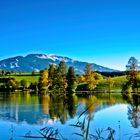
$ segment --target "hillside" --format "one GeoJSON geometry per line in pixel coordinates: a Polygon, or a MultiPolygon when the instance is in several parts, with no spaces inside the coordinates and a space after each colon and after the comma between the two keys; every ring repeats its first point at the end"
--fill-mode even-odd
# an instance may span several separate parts
{"type": "MultiPolygon", "coordinates": [[[[68,68],[69,66],[73,66],[74,67],[77,74],[80,74],[84,72],[84,68],[86,64],[88,64],[87,62],[83,62],[71,59],[71,58],[54,55],[44,54],[30,54],[26,56],[18,56],[11,58],[5,59],[0,61],[0,69],[3,70],[10,71],[23,72],[27,72],[38,71],[42,70],[47,67],[49,67],[50,64],[54,64],[57,65],[61,62],[59,61],[63,61],[67,64],[68,68]]],[[[92,63],[93,68],[95,71],[106,72],[113,72],[118,71],[113,69],[112,69],[98,65],[94,63],[92,63]]]]}

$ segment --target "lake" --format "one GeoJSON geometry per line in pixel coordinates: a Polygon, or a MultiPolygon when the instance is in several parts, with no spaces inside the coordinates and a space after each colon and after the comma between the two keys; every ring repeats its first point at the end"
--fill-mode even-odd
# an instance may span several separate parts
{"type": "MultiPolygon", "coordinates": [[[[139,106],[137,109],[132,105],[128,103],[122,99],[121,95],[113,95],[109,98],[108,94],[104,94],[98,93],[98,95],[91,95],[84,97],[79,97],[75,95],[68,98],[62,95],[55,96],[43,95],[39,95],[28,93],[0,93],[0,140],[26,140],[21,136],[40,136],[39,130],[45,127],[50,128],[58,129],[58,132],[65,138],[69,140],[79,140],[83,138],[73,133],[81,133],[80,128],[73,127],[73,125],[77,124],[78,120],[83,123],[85,117],[87,122],[90,116],[89,134],[97,135],[96,130],[100,129],[101,131],[103,128],[103,137],[106,137],[108,134],[108,129],[114,130],[115,132],[114,136],[116,140],[127,140],[130,136],[134,136],[135,133],[139,132],[140,120],[140,111],[139,106]],[[82,116],[81,114],[88,108],[88,109],[82,116]]],[[[135,140],[136,138],[134,137],[131,139],[135,140]]]]}

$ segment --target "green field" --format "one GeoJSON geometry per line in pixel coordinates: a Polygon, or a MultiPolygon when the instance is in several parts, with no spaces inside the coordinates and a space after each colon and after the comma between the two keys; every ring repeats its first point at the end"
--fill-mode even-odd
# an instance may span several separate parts
{"type": "MultiPolygon", "coordinates": [[[[114,77],[113,79],[114,83],[112,89],[113,90],[121,90],[123,85],[124,84],[125,84],[127,80],[126,77],[127,76],[120,76],[118,77],[114,77]]],[[[104,90],[108,89],[107,79],[102,79],[104,80],[100,80],[98,84],[96,89],[104,90]]]]}
{"type": "Polygon", "coordinates": [[[13,78],[17,81],[19,82],[24,79],[25,80],[30,84],[31,83],[33,83],[38,82],[39,78],[39,76],[33,75],[35,76],[31,75],[24,75],[26,76],[22,75],[23,76],[17,75],[19,76],[15,76],[9,75],[11,76],[5,76],[5,78],[13,78]]]}
{"type": "MultiPolygon", "coordinates": [[[[23,74],[18,74],[14,75],[4,76],[5,77],[1,76],[0,78],[13,78],[17,81],[20,82],[22,80],[26,80],[28,83],[29,84],[37,82],[38,84],[39,78],[39,74],[33,75],[30,74],[32,73],[21,73],[23,74]]],[[[121,76],[117,77],[114,77],[112,78],[114,82],[113,87],[112,86],[111,90],[121,90],[123,85],[124,84],[125,84],[127,80],[126,77],[127,76],[121,76]]],[[[97,86],[95,90],[108,90],[109,86],[108,88],[107,79],[108,78],[104,78],[104,79],[99,81],[97,86]]]]}

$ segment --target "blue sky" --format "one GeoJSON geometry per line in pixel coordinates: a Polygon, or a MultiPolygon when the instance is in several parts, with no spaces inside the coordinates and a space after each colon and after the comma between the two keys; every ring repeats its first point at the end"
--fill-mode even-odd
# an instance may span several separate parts
{"type": "Polygon", "coordinates": [[[29,53],[44,53],[55,54],[59,55],[66,56],[83,61],[94,62],[101,65],[106,66],[117,69],[124,70],[129,57],[134,56],[140,60],[140,0],[0,0],[0,59],[12,56],[19,55],[25,55],[29,53]]]}

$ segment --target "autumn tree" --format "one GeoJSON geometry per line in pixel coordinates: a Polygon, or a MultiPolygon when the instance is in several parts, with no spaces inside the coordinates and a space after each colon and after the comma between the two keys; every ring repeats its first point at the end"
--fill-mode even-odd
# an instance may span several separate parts
{"type": "Polygon", "coordinates": [[[85,67],[85,82],[87,83],[87,87],[89,90],[93,90],[96,86],[97,85],[97,81],[95,79],[95,74],[92,68],[92,64],[87,64],[85,67]]]}
{"type": "Polygon", "coordinates": [[[113,88],[114,82],[113,78],[109,77],[108,79],[107,77],[107,83],[109,90],[109,97],[110,97],[112,86],[113,88]]]}
{"type": "Polygon", "coordinates": [[[13,91],[17,89],[18,89],[19,85],[19,82],[14,79],[9,79],[7,83],[6,84],[8,90],[12,90],[13,91]]]}
{"type": "Polygon", "coordinates": [[[84,83],[85,81],[85,76],[83,75],[79,75],[78,77],[78,81],[79,85],[80,83],[84,83]]]}
{"type": "Polygon", "coordinates": [[[77,87],[77,82],[75,72],[73,67],[69,67],[67,75],[66,79],[67,77],[67,82],[68,86],[67,89],[68,93],[74,93],[77,87]]]}
{"type": "Polygon", "coordinates": [[[109,90],[110,93],[111,91],[112,86],[113,88],[114,82],[113,78],[109,77],[108,79],[107,77],[107,83],[109,90]]]}
{"type": "Polygon", "coordinates": [[[85,70],[85,78],[88,79],[91,75],[93,73],[92,64],[87,64],[85,67],[84,72],[85,70]]]}
{"type": "Polygon", "coordinates": [[[39,81],[39,88],[40,90],[44,90],[47,91],[49,87],[48,73],[48,70],[46,69],[42,71],[41,70],[39,81]]]}

